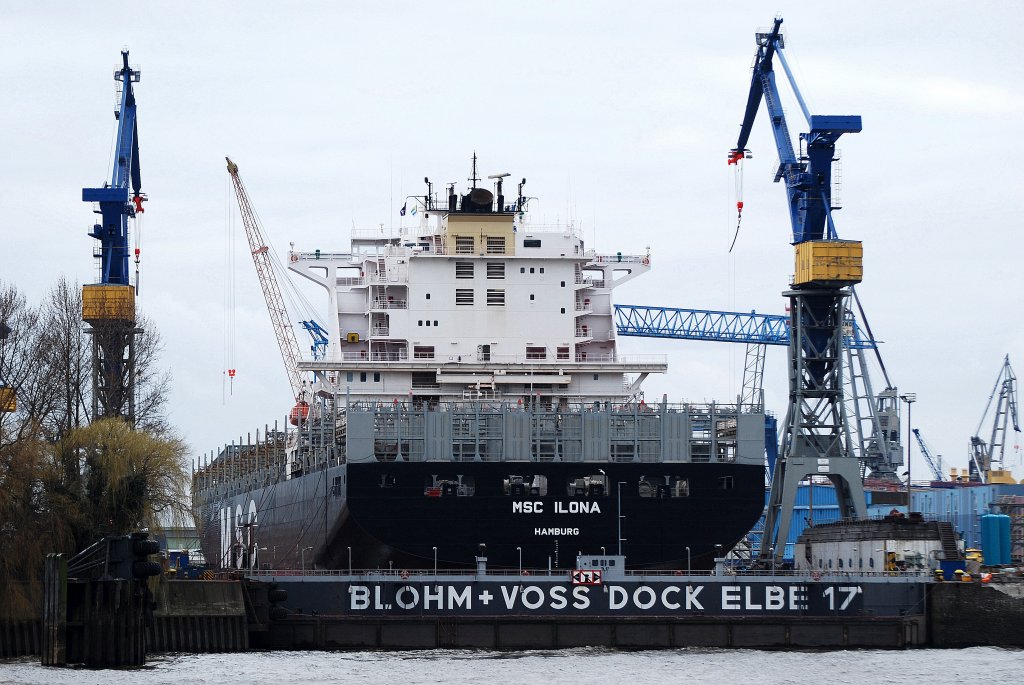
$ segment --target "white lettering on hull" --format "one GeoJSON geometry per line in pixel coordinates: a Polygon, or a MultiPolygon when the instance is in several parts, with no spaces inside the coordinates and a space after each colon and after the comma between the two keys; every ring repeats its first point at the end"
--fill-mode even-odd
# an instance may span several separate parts
{"type": "MultiPolygon", "coordinates": [[[[568,502],[562,501],[554,501],[551,513],[558,514],[602,514],[600,503],[596,501],[589,501],[573,500],[568,502]]],[[[541,514],[545,513],[544,501],[536,501],[525,500],[512,502],[512,514],[541,514]]]]}
{"type": "MultiPolygon", "coordinates": [[[[659,584],[584,586],[569,587],[559,584],[510,584],[484,586],[435,584],[403,585],[390,593],[384,585],[349,585],[348,609],[355,612],[391,610],[395,608],[405,611],[441,611],[454,612],[480,610],[487,611],[493,601],[498,612],[543,611],[585,611],[593,607],[619,613],[696,612],[739,612],[765,614],[780,612],[804,612],[810,609],[810,594],[819,590],[807,585],[734,584],[724,585],[669,585],[659,584]]],[[[864,593],[861,586],[829,586],[820,589],[821,595],[815,594],[819,608],[831,612],[858,611],[853,600],[864,593]]]]}

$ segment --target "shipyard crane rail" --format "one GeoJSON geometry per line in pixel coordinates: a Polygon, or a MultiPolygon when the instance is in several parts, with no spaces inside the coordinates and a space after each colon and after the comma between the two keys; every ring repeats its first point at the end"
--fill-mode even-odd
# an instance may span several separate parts
{"type": "Polygon", "coordinates": [[[252,256],[271,320],[274,331],[293,395],[297,402],[304,402],[305,386],[298,364],[301,358],[300,348],[274,271],[270,249],[264,237],[260,222],[252,206],[247,193],[239,174],[238,166],[228,158],[225,158],[238,203],[252,256]]]}
{"type": "Polygon", "coordinates": [[[1007,354],[974,435],[970,438],[971,452],[969,465],[970,480],[988,483],[991,471],[1002,469],[1008,428],[1012,427],[1015,432],[1021,432],[1018,416],[1017,380],[1007,354]],[[982,429],[995,398],[996,402],[991,433],[987,442],[980,437],[982,429]]]}
{"type": "Polygon", "coordinates": [[[936,481],[940,481],[944,480],[944,475],[942,470],[941,457],[935,458],[929,449],[920,433],[919,429],[913,427],[912,431],[918,443],[921,452],[929,466],[934,476],[936,481]]]}

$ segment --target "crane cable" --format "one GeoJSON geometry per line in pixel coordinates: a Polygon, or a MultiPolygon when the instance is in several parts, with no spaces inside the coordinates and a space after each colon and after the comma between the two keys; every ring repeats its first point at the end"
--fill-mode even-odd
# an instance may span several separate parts
{"type": "Polygon", "coordinates": [[[225,186],[225,276],[223,300],[224,311],[223,316],[223,359],[224,369],[222,379],[222,403],[226,401],[227,396],[233,396],[233,382],[236,373],[235,359],[236,323],[235,317],[236,301],[236,264],[235,223],[231,203],[232,199],[230,179],[228,179],[225,186]]]}
{"type": "Polygon", "coordinates": [[[730,157],[729,164],[735,166],[735,173],[734,178],[737,215],[735,232],[728,251],[731,254],[737,241],[742,219],[743,201],[743,185],[742,156],[736,158],[730,157]]]}

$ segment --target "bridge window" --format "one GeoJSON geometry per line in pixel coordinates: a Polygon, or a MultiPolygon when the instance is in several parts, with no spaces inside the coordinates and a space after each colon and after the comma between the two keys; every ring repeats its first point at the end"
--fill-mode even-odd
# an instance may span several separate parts
{"type": "Polygon", "coordinates": [[[486,242],[486,250],[488,254],[505,254],[505,237],[487,237],[486,242]]]}
{"type": "Polygon", "coordinates": [[[505,307],[505,289],[488,289],[486,293],[487,301],[487,306],[498,306],[505,307]]]}
{"type": "Polygon", "coordinates": [[[524,248],[537,248],[541,247],[541,239],[524,239],[523,244],[524,248]]]}

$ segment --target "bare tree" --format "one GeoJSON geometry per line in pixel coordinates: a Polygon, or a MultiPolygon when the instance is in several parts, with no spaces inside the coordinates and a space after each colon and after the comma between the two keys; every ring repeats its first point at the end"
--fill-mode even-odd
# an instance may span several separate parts
{"type": "Polygon", "coordinates": [[[17,550],[0,556],[0,618],[29,616],[38,605],[42,562],[45,552],[58,551],[72,553],[105,534],[118,534],[181,520],[187,511],[187,472],[184,443],[175,437],[165,412],[171,377],[159,368],[160,338],[153,324],[140,319],[138,327],[148,329],[137,341],[136,382],[138,393],[136,431],[119,417],[90,422],[92,344],[81,318],[81,292],[78,286],[61,278],[39,308],[31,307],[15,286],[0,284],[0,321],[11,330],[0,342],[0,381],[15,389],[17,410],[0,414],[0,550],[17,550]]]}

